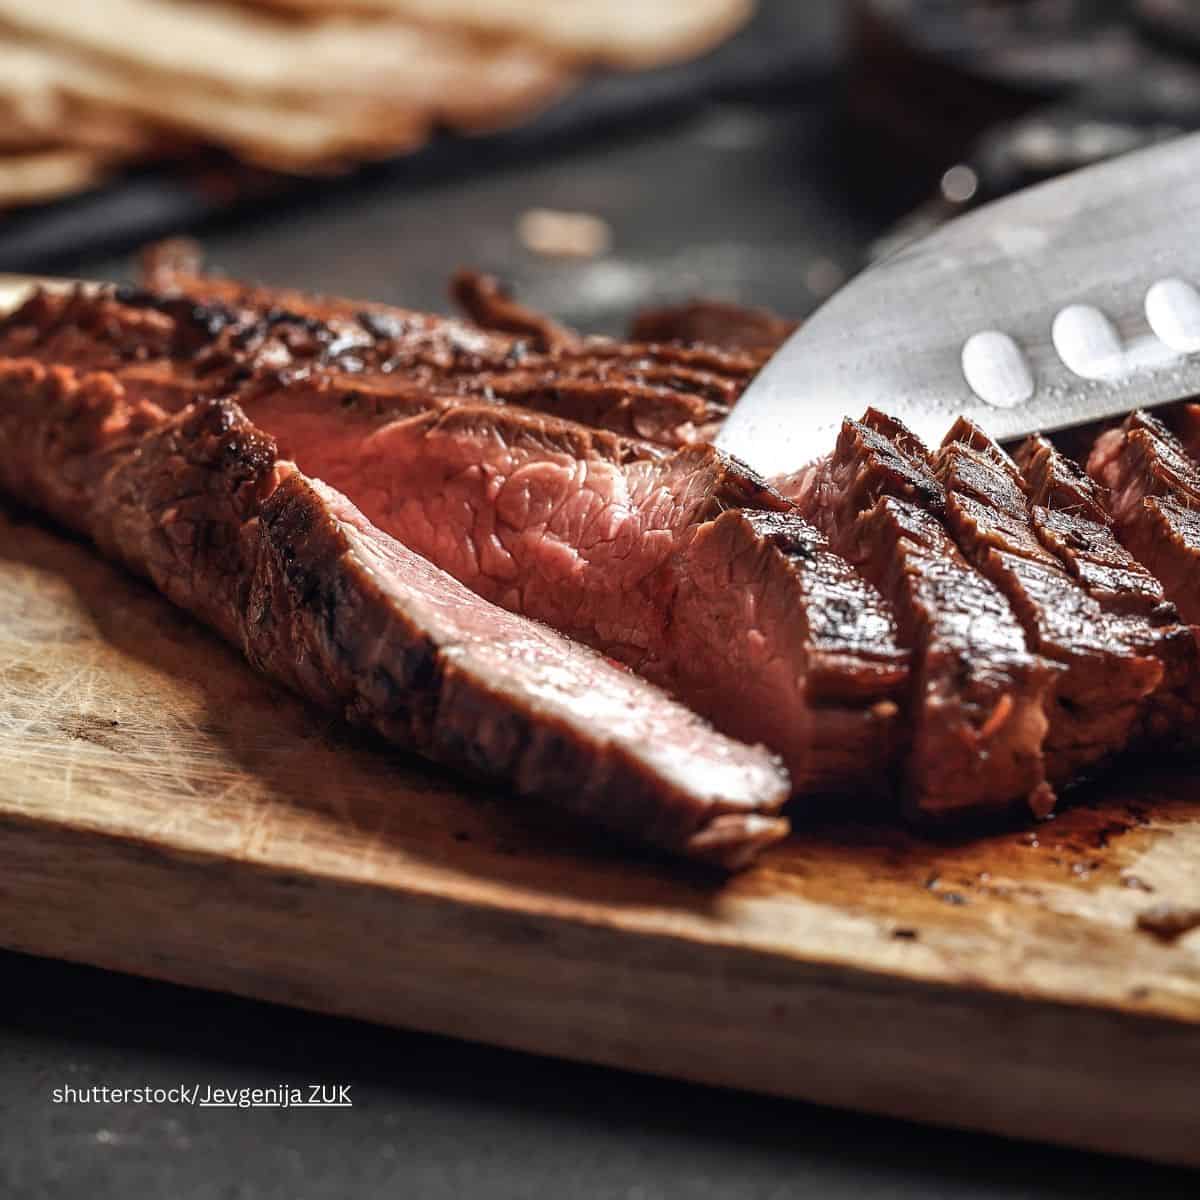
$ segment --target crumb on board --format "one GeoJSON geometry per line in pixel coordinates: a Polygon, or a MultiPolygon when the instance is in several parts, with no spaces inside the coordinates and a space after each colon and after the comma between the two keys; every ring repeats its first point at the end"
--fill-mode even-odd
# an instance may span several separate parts
{"type": "Polygon", "coordinates": [[[544,208],[533,208],[523,213],[517,221],[517,235],[523,246],[530,252],[547,257],[594,258],[606,253],[612,244],[612,229],[604,219],[592,213],[563,211],[544,208]]]}

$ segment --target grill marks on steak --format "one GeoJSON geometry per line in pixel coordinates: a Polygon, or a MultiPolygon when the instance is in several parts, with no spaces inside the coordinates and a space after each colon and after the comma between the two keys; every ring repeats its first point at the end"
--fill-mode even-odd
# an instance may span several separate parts
{"type": "Polygon", "coordinates": [[[775,815],[788,793],[786,777],[769,753],[733,742],[653,687],[547,628],[491,605],[370,523],[346,498],[279,459],[273,442],[229,400],[202,399],[175,415],[132,397],[111,374],[85,374],[28,361],[0,363],[0,487],[91,538],[103,551],[150,578],[171,599],[218,630],[260,668],[312,699],[416,751],[578,814],[619,833],[729,867],[741,866],[759,848],[785,835],[787,824],[775,815]]]}
{"type": "MultiPolygon", "coordinates": [[[[1200,544],[1200,471],[1160,424],[1139,414],[1099,443],[1091,466],[1112,494],[1037,438],[1014,461],[978,429],[961,421],[934,458],[904,426],[876,411],[844,426],[835,456],[785,482],[801,509],[704,443],[785,327],[701,308],[647,316],[639,326],[656,344],[630,345],[583,337],[519,304],[489,277],[461,275],[455,290],[475,324],[214,280],[178,264],[151,272],[155,290],[37,298],[0,327],[0,351],[94,372],[73,384],[77,411],[69,426],[18,421],[5,484],[92,536],[217,627],[274,675],[435,758],[459,757],[486,775],[587,812],[604,800],[601,822],[731,863],[779,835],[775,799],[763,799],[770,760],[734,742],[728,797],[702,796],[683,759],[641,747],[619,715],[622,688],[653,689],[524,617],[534,617],[666,686],[733,735],[780,749],[801,792],[862,789],[904,753],[907,802],[918,815],[942,817],[1026,803],[1045,814],[1059,785],[1130,744],[1193,745],[1200,690],[1195,631],[1180,622],[1172,597],[1194,618],[1200,544]],[[148,568],[141,517],[150,477],[164,488],[151,510],[166,513],[177,570],[148,568]],[[85,504],[96,444],[129,456],[104,481],[134,480],[120,504],[85,504]],[[588,664],[613,674],[597,713],[616,741],[582,734],[588,664]],[[230,488],[201,449],[219,428],[236,435],[222,463],[243,465],[244,480],[230,488]],[[185,495],[155,449],[167,433],[190,481],[185,495]],[[724,348],[689,344],[690,331],[723,325],[724,348]],[[530,691],[543,676],[554,677],[558,702],[530,691]],[[208,410],[225,414],[203,433],[189,423],[208,410]],[[569,777],[604,780],[567,797],[569,777]]],[[[679,735],[671,714],[659,728],[694,753],[708,726],[679,735]]]]}
{"type": "Polygon", "coordinates": [[[1063,667],[1053,694],[1044,749],[1048,779],[1059,787],[1088,767],[1121,751],[1131,738],[1145,698],[1163,681],[1163,662],[1151,652],[1155,642],[1142,623],[1106,612],[1037,536],[1018,467],[1001,448],[973,424],[961,419],[946,437],[936,459],[936,472],[946,491],[945,518],[965,556],[1002,592],[1025,632],[1028,648],[1063,667]]]}
{"type": "Polygon", "coordinates": [[[1120,617],[1134,642],[1163,663],[1163,681],[1145,703],[1133,741],[1140,743],[1194,745],[1198,741],[1197,722],[1200,699],[1200,663],[1193,629],[1181,623],[1176,606],[1166,599],[1161,583],[1116,540],[1106,508],[1104,491],[1085,472],[1040,435],[1027,439],[1015,455],[1028,490],[1032,525],[1043,546],[1057,556],[1078,583],[1105,612],[1120,617]]]}
{"type": "Polygon", "coordinates": [[[517,405],[668,446],[683,446],[711,438],[756,369],[751,363],[705,348],[631,346],[599,339],[580,339],[576,345],[538,354],[526,342],[461,322],[403,310],[363,308],[340,301],[318,301],[291,292],[271,292],[201,276],[187,294],[118,289],[114,294],[39,295],[0,325],[0,352],[109,369],[133,362],[161,365],[164,377],[186,373],[210,395],[233,393],[252,379],[314,377],[372,387],[381,395],[393,392],[400,402],[416,393],[430,400],[517,405]]]}
{"type": "Polygon", "coordinates": [[[1056,554],[1094,599],[1108,612],[1141,616],[1154,625],[1169,625],[1178,622],[1178,612],[1166,599],[1162,584],[1120,543],[1111,527],[1104,491],[1072,460],[1061,454],[1047,438],[1037,435],[1026,440],[1016,454],[1029,494],[1034,527],[1042,543],[1056,554]]]}
{"type": "Polygon", "coordinates": [[[1001,593],[966,561],[942,521],[947,502],[944,489],[931,470],[925,448],[901,424],[870,410],[862,421],[845,420],[834,454],[789,481],[789,489],[803,512],[829,536],[833,546],[863,572],[895,608],[902,644],[912,649],[910,701],[911,736],[905,778],[909,808],[921,816],[939,818],[1026,803],[1040,816],[1051,810],[1055,796],[1046,780],[1042,749],[1056,668],[1027,650],[1024,634],[1001,593]]]}
{"type": "MultiPolygon", "coordinates": [[[[687,445],[712,436],[756,369],[755,361],[705,348],[645,347],[571,335],[537,335],[549,348],[540,351],[533,340],[508,336],[453,320],[404,311],[367,308],[285,292],[269,292],[199,276],[183,295],[194,303],[180,312],[181,352],[198,357],[204,371],[228,374],[232,383],[248,370],[302,370],[374,380],[378,386],[513,404],[666,445],[687,445]],[[187,322],[204,332],[228,320],[199,350],[187,322]]],[[[125,300],[144,305],[171,306],[170,294],[125,294],[125,300]]]]}
{"type": "Polygon", "coordinates": [[[896,648],[894,623],[883,600],[763,481],[707,445],[667,454],[642,444],[515,409],[461,405],[402,416],[335,388],[300,384],[246,396],[247,411],[304,470],[347,493],[377,525],[496,604],[539,620],[618,659],[671,691],[733,736],[764,743],[781,753],[800,793],[878,785],[891,754],[907,657],[896,648]]]}
{"type": "Polygon", "coordinates": [[[1109,509],[1122,544],[1162,582],[1166,594],[1189,624],[1200,624],[1200,502],[1200,472],[1184,448],[1161,421],[1144,412],[1134,412],[1119,428],[1107,431],[1098,438],[1087,465],[1088,473],[1107,490],[1109,509]]]}
{"type": "Polygon", "coordinates": [[[781,752],[798,791],[881,791],[903,735],[900,708],[908,673],[908,655],[898,648],[895,619],[882,597],[841,557],[832,552],[826,539],[794,513],[738,508],[693,526],[669,570],[674,593],[666,642],[675,663],[672,673],[677,691],[725,728],[746,730],[743,738],[758,737],[781,752]],[[715,681],[707,654],[728,670],[724,681],[715,681]]]}
{"type": "MultiPolygon", "coordinates": [[[[338,373],[377,374],[440,390],[524,406],[669,446],[680,446],[711,438],[764,359],[762,353],[700,345],[626,343],[582,336],[514,302],[491,277],[460,272],[453,292],[478,323],[473,324],[392,308],[309,296],[289,290],[254,288],[208,275],[168,257],[146,273],[151,293],[124,295],[132,303],[163,303],[165,297],[186,297],[204,308],[236,315],[236,330],[223,339],[224,349],[242,368],[253,358],[277,367],[287,362],[338,373]]],[[[222,345],[212,345],[209,354],[221,355],[222,345]]]]}

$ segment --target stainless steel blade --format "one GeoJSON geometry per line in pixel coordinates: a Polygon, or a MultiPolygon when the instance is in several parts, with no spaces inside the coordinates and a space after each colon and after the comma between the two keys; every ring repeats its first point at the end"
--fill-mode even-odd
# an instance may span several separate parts
{"type": "Polygon", "coordinates": [[[967,414],[1001,441],[1091,422],[1139,407],[1161,405],[1200,392],[1200,135],[1192,135],[1045,183],[966,215],[864,272],[832,298],[775,354],[736,406],[717,442],[769,477],[796,468],[832,448],[841,419],[876,405],[905,422],[930,443],[937,444],[958,414],[967,414]]]}

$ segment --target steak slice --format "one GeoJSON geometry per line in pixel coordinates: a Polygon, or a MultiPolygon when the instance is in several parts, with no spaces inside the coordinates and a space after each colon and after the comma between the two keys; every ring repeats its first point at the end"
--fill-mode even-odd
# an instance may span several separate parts
{"type": "Polygon", "coordinates": [[[1166,598],[1161,582],[1122,546],[1112,529],[1103,490],[1074,461],[1058,451],[1048,439],[1037,434],[1024,442],[1015,455],[1028,489],[1034,527],[1042,543],[1055,553],[1095,600],[1108,612],[1140,616],[1156,626],[1170,626],[1179,622],[1178,611],[1166,598]]]}
{"type": "Polygon", "coordinates": [[[536,619],[613,657],[669,690],[732,736],[764,743],[782,755],[798,792],[827,792],[881,785],[892,752],[907,656],[897,648],[894,622],[884,601],[761,479],[707,445],[668,453],[612,435],[516,409],[460,404],[433,410],[414,404],[408,416],[377,406],[367,393],[302,381],[245,395],[246,411],[303,470],[348,494],[372,522],[497,605],[536,619]]]}
{"type": "Polygon", "coordinates": [[[833,546],[859,568],[895,608],[902,644],[911,648],[911,740],[906,770],[906,791],[911,812],[925,818],[944,818],[1026,804],[1039,816],[1053,808],[1054,794],[1046,779],[1043,749],[1057,668],[1027,649],[1024,634],[1001,592],[965,560],[942,520],[947,498],[919,440],[899,423],[872,410],[861,421],[845,420],[833,455],[787,481],[802,512],[827,534],[833,546]]]}
{"type": "Polygon", "coordinates": [[[1124,546],[1160,580],[1167,596],[1190,625],[1200,624],[1200,514],[1200,472],[1182,445],[1160,420],[1143,411],[1132,413],[1120,427],[1099,435],[1087,465],[1088,473],[1107,490],[1109,509],[1116,530],[1124,546]]]}
{"type": "Polygon", "coordinates": [[[521,340],[442,317],[258,289],[201,276],[191,292],[152,292],[127,288],[65,296],[41,293],[0,323],[0,353],[109,370],[134,361],[149,365],[160,361],[174,373],[186,372],[211,395],[234,394],[254,376],[289,377],[316,375],[396,394],[402,401],[413,394],[474,403],[514,404],[673,447],[710,439],[753,373],[747,363],[732,373],[721,369],[721,352],[690,348],[645,348],[597,339],[582,340],[575,349],[539,354],[521,340]]]}
{"type": "Polygon", "coordinates": [[[1123,750],[1133,735],[1145,698],[1161,684],[1165,669],[1141,623],[1105,611],[1037,536],[1018,467],[1000,447],[972,423],[961,418],[946,436],[936,460],[936,471],[946,491],[945,519],[963,553],[1004,595],[1025,632],[1028,648],[1063,667],[1054,692],[1044,750],[1048,778],[1056,787],[1065,785],[1085,769],[1123,750]]]}
{"type": "Polygon", "coordinates": [[[312,296],[290,290],[253,287],[202,273],[196,261],[169,252],[151,258],[146,275],[149,293],[123,293],[129,303],[154,305],[185,296],[204,313],[234,314],[236,329],[223,340],[243,365],[251,356],[264,356],[278,367],[283,360],[337,373],[374,373],[470,396],[496,399],[675,447],[710,438],[764,361],[761,353],[700,345],[626,343],[580,335],[515,303],[492,278],[463,272],[454,278],[453,293],[479,323],[475,324],[379,305],[312,296]]]}
{"type": "MultiPolygon", "coordinates": [[[[481,403],[380,376],[287,370],[254,370],[238,385],[237,398],[255,423],[276,438],[301,469],[346,493],[380,527],[490,600],[543,622],[626,663],[709,717],[731,735],[765,743],[785,756],[798,792],[837,791],[880,784],[895,741],[896,704],[907,670],[887,607],[764,483],[704,445],[669,454],[653,445],[508,406],[481,403]],[[767,537],[753,517],[722,514],[749,506],[781,513],[767,537]],[[718,563],[711,544],[721,544],[736,560],[728,569],[718,563]],[[727,592],[736,576],[744,593],[727,592]]],[[[181,297],[139,310],[112,298],[74,298],[79,315],[56,323],[40,313],[10,328],[44,331],[22,343],[25,353],[115,370],[131,394],[175,411],[226,380],[200,357],[177,357],[194,301],[181,297]],[[158,337],[156,358],[140,359],[123,353],[127,328],[142,346],[158,337]]]]}
{"type": "Polygon", "coordinates": [[[776,815],[788,792],[787,778],[771,754],[727,739],[651,685],[543,626],[494,607],[376,527],[335,490],[302,475],[232,401],[206,398],[174,415],[129,395],[111,374],[84,374],[29,361],[0,363],[0,488],[91,538],[102,551],[151,579],[170,599],[216,629],[260,668],[302,694],[409,749],[591,820],[614,832],[729,868],[743,866],[759,848],[784,836],[788,825],[776,815]]]}
{"type": "Polygon", "coordinates": [[[1163,662],[1163,681],[1148,699],[1133,742],[1192,747],[1196,744],[1200,698],[1200,667],[1194,630],[1181,623],[1176,606],[1166,599],[1161,583],[1121,545],[1113,532],[1102,489],[1078,465],[1057,450],[1049,440],[1039,435],[1026,439],[1016,454],[1029,493],[1031,522],[1040,542],[1059,560],[1104,612],[1121,617],[1139,645],[1163,662]]]}

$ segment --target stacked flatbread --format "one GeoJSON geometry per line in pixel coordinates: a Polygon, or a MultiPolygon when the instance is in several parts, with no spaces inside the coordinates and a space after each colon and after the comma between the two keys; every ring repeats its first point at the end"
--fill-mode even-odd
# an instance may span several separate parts
{"type": "Polygon", "coordinates": [[[130,161],[184,153],[198,146],[220,146],[250,164],[293,173],[321,173],[416,148],[438,127],[474,133],[518,122],[561,93],[588,67],[638,68],[695,55],[724,38],[748,18],[752,0],[333,0],[0,0],[0,205],[27,203],[82,189],[130,161]]]}

